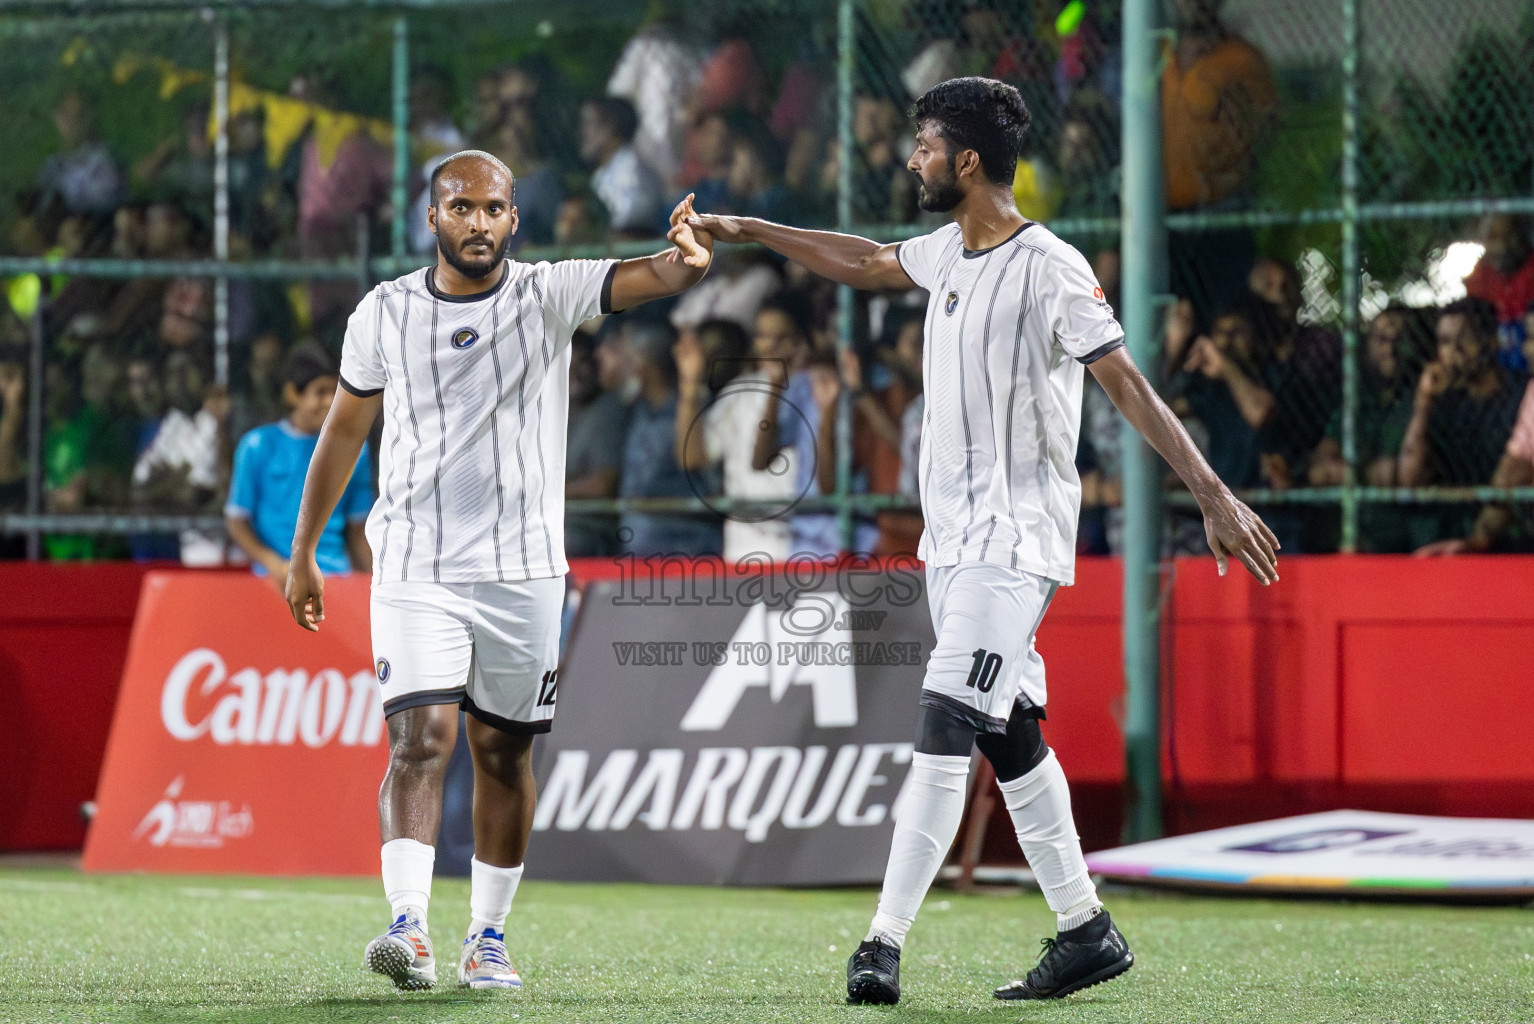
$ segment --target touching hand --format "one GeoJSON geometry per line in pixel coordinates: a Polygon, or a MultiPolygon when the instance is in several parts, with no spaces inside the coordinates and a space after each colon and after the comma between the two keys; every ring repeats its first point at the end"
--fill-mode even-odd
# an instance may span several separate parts
{"type": "Polygon", "coordinates": [[[667,238],[677,247],[667,258],[673,262],[678,258],[688,265],[700,269],[706,269],[712,261],[713,236],[707,230],[693,227],[688,220],[694,216],[692,206],[694,195],[690,193],[672,211],[670,219],[671,226],[667,238]]]}
{"type": "Polygon", "coordinates": [[[1226,490],[1204,509],[1206,538],[1216,559],[1220,576],[1227,574],[1229,556],[1233,555],[1265,586],[1278,581],[1277,563],[1278,539],[1253,511],[1226,490]]]}
{"type": "Polygon", "coordinates": [[[739,217],[708,214],[699,214],[692,212],[689,205],[689,211],[685,223],[695,231],[703,231],[716,240],[728,243],[740,243],[745,241],[745,219],[739,217]]]}

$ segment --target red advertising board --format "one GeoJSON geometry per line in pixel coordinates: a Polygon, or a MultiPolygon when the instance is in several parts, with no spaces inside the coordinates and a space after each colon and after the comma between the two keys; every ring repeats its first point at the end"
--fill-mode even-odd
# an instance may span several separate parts
{"type": "Polygon", "coordinates": [[[275,875],[376,873],[378,868],[377,791],[388,757],[384,722],[370,655],[367,578],[344,578],[327,581],[325,621],[318,635],[300,630],[268,582],[247,575],[155,572],[145,578],[84,853],[84,869],[100,871],[230,872],[275,875]]]}

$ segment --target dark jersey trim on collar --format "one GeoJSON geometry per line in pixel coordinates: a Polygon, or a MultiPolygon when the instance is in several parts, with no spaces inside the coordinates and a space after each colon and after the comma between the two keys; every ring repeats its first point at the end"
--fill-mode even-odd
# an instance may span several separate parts
{"type": "Polygon", "coordinates": [[[967,259],[974,259],[988,254],[1014,240],[1025,231],[1035,225],[1036,222],[1028,221],[1022,225],[1007,238],[991,247],[977,250],[963,249],[963,257],[967,259]]]}
{"type": "Polygon", "coordinates": [[[434,276],[435,266],[424,269],[425,286],[433,297],[442,301],[457,303],[470,303],[491,298],[497,294],[506,283],[511,275],[510,267],[511,259],[502,259],[503,268],[500,280],[491,288],[485,291],[470,295],[456,295],[440,292],[435,283],[434,276]]]}

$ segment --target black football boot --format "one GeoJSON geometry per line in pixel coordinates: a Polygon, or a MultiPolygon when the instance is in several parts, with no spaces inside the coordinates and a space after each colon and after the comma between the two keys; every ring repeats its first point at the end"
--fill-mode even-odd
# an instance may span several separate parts
{"type": "Polygon", "coordinates": [[[852,1004],[870,1004],[891,1005],[897,1003],[900,997],[899,978],[900,949],[876,938],[861,943],[849,960],[847,971],[847,1003],[852,1004]]]}
{"type": "Polygon", "coordinates": [[[1059,998],[1111,979],[1127,971],[1133,964],[1134,958],[1124,939],[1112,922],[1107,912],[1103,911],[1084,924],[1042,941],[1043,950],[1038,963],[1025,977],[995,990],[995,998],[1007,1000],[1038,1000],[1059,998]]]}

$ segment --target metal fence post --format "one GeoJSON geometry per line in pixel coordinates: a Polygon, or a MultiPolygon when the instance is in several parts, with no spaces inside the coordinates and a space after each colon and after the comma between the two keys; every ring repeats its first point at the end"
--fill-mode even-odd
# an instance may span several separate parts
{"type": "Polygon", "coordinates": [[[391,255],[397,259],[407,255],[407,185],[409,173],[409,141],[408,137],[409,107],[408,20],[403,13],[393,20],[392,108],[394,160],[391,193],[392,218],[391,223],[391,255]]]}
{"type": "MultiPolygon", "coordinates": [[[[227,18],[214,15],[214,102],[215,134],[214,185],[214,257],[220,264],[227,264],[230,255],[229,246],[230,221],[229,198],[229,38],[227,18]]],[[[214,281],[214,337],[215,379],[218,385],[227,387],[229,383],[229,277],[221,274],[214,281]]]]}
{"type": "MultiPolygon", "coordinates": [[[[837,190],[837,225],[839,230],[848,231],[852,224],[853,163],[856,146],[853,123],[856,0],[838,0],[837,126],[839,146],[837,190]]],[[[840,543],[844,550],[853,550],[855,538],[855,524],[851,507],[847,500],[851,487],[852,463],[852,398],[843,388],[837,408],[836,483],[837,509],[840,543]]],[[[838,306],[838,352],[850,349],[853,343],[855,312],[855,293],[849,285],[840,285],[837,290],[838,306]]]]}
{"type": "Polygon", "coordinates": [[[1351,553],[1357,550],[1359,509],[1356,423],[1359,394],[1358,356],[1361,272],[1358,230],[1358,193],[1359,167],[1358,115],[1359,107],[1358,82],[1358,0],[1341,0],[1344,48],[1343,57],[1341,201],[1342,404],[1341,444],[1346,470],[1341,499],[1341,551],[1351,553]]]}
{"type": "MultiPolygon", "coordinates": [[[[28,319],[29,350],[27,396],[27,465],[25,510],[30,517],[42,514],[46,483],[44,459],[44,419],[46,376],[45,337],[41,302],[28,319]]],[[[33,527],[26,534],[26,559],[37,562],[42,556],[42,533],[33,527]]]]}
{"type": "MultiPolygon", "coordinates": [[[[1130,787],[1123,830],[1126,841],[1144,841],[1162,833],[1159,667],[1158,570],[1161,496],[1157,463],[1145,440],[1124,421],[1122,450],[1124,510],[1123,574],[1123,651],[1127,694],[1125,724],[1127,782],[1130,787]]],[[[1157,301],[1166,262],[1156,19],[1157,0],[1125,0],[1123,27],[1124,71],[1122,109],[1123,195],[1121,230],[1124,326],[1131,355],[1148,374],[1157,372],[1157,301]]]]}

